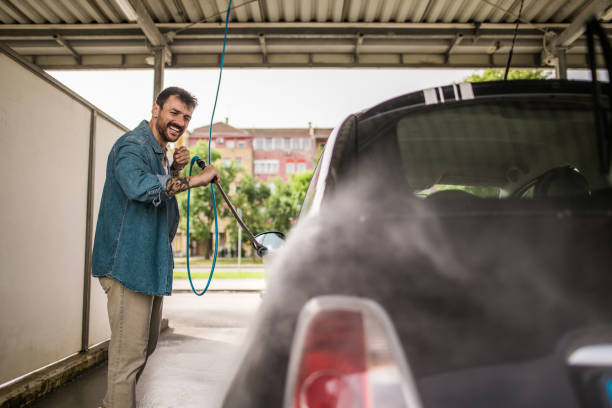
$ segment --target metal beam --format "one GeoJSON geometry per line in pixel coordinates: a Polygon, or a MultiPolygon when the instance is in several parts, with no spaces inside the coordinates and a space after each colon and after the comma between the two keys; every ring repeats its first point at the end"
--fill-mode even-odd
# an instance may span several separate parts
{"type": "Polygon", "coordinates": [[[166,39],[155,24],[148,12],[142,0],[130,0],[133,6],[137,16],[137,22],[149,42],[155,48],[161,47],[164,49],[165,59],[169,63],[172,59],[172,54],[169,47],[168,48],[166,39]]]}
{"type": "Polygon", "coordinates": [[[262,55],[263,55],[264,63],[266,62],[267,58],[267,52],[265,34],[261,33],[260,33],[258,37],[262,55]]]}
{"type": "Polygon", "coordinates": [[[565,50],[572,46],[576,40],[577,40],[584,34],[587,21],[594,17],[599,18],[608,9],[612,6],[612,0],[591,0],[590,3],[581,10],[568,27],[558,34],[551,31],[544,33],[544,44],[541,56],[542,65],[551,65],[559,69],[558,67],[566,64],[559,59],[565,59],[565,50]]]}
{"type": "Polygon", "coordinates": [[[154,102],[157,96],[164,88],[164,78],[165,60],[166,54],[163,47],[156,47],[154,50],[154,85],[153,100],[154,102]]]}
{"type": "Polygon", "coordinates": [[[576,17],[569,26],[562,33],[557,36],[552,45],[554,47],[561,47],[566,48],[572,45],[585,31],[585,26],[587,21],[594,16],[599,18],[604,11],[612,6],[612,0],[592,0],[576,17]]]}
{"type": "Polygon", "coordinates": [[[60,35],[58,34],[54,34],[53,37],[57,43],[64,47],[65,48],[74,56],[76,60],[79,65],[82,63],[82,59],[81,55],[77,53],[75,49],[60,35]]]}
{"type": "Polygon", "coordinates": [[[557,55],[555,66],[555,74],[557,79],[567,79],[567,60],[566,53],[564,49],[560,49],[557,55]]]}

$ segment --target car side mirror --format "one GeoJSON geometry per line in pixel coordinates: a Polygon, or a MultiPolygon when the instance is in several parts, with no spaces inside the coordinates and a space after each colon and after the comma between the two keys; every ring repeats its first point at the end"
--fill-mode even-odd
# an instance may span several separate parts
{"type": "Polygon", "coordinates": [[[258,255],[261,257],[265,256],[269,252],[274,252],[281,248],[285,241],[285,236],[283,233],[276,231],[268,231],[259,234],[255,236],[256,241],[264,247],[257,250],[258,255]]]}

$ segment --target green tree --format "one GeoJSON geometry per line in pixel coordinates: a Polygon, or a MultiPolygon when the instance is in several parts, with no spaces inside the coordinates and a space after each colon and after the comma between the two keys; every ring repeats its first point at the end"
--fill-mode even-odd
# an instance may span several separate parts
{"type": "MultiPolygon", "coordinates": [[[[204,244],[206,259],[210,258],[212,247],[214,228],[214,210],[212,204],[212,197],[210,185],[205,187],[191,189],[190,208],[189,221],[190,219],[190,238],[204,244]]],[[[213,150],[211,153],[213,164],[220,170],[221,176],[221,186],[227,193],[229,190],[229,186],[236,176],[236,169],[233,165],[229,167],[221,167],[219,160],[222,156],[217,152],[213,150]]],[[[179,228],[182,232],[186,232],[187,196],[187,192],[177,195],[178,204],[182,215],[179,228]]],[[[220,192],[216,189],[215,197],[218,219],[226,218],[231,216],[230,212],[226,205],[220,192]]],[[[197,145],[189,149],[192,157],[196,155],[208,162],[208,147],[204,142],[200,141],[197,145]]],[[[193,175],[199,174],[201,170],[198,166],[194,164],[193,171],[193,175]]],[[[182,172],[183,177],[189,175],[189,164],[182,172]]]]}
{"type": "Polygon", "coordinates": [[[313,174],[313,169],[308,171],[293,175],[288,183],[283,183],[279,178],[275,182],[275,186],[274,191],[268,200],[267,211],[267,218],[271,220],[271,227],[286,234],[295,222],[305,196],[306,191],[313,174]]]}
{"type": "MultiPolygon", "coordinates": [[[[236,209],[241,209],[243,220],[251,232],[255,235],[270,229],[269,222],[266,217],[266,203],[271,193],[270,189],[266,184],[257,182],[252,176],[245,174],[240,180],[235,193],[231,198],[233,204],[236,209]]],[[[236,221],[232,219],[226,228],[230,233],[230,239],[233,243],[237,242],[238,236],[238,225],[236,221]]],[[[250,241],[246,234],[242,233],[242,243],[249,243],[250,241]]]]}
{"type": "MultiPolygon", "coordinates": [[[[464,78],[462,82],[475,82],[498,81],[504,79],[505,70],[501,69],[486,69],[481,74],[475,73],[465,78],[464,78]]],[[[530,79],[535,80],[546,79],[553,73],[550,71],[541,70],[535,69],[537,70],[510,70],[508,76],[508,80],[530,79]]]]}

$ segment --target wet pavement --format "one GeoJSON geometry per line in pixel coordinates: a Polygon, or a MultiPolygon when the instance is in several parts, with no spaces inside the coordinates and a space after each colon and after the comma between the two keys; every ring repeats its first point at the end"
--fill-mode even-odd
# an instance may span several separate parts
{"type": "MultiPolygon", "coordinates": [[[[224,392],[235,369],[241,344],[246,333],[246,328],[259,306],[261,296],[256,292],[210,292],[201,297],[188,293],[175,293],[164,300],[164,317],[169,319],[169,329],[162,333],[156,351],[150,358],[137,387],[138,408],[215,408],[220,405],[224,392]]],[[[86,372],[68,384],[29,406],[36,408],[63,408],[98,407],[106,389],[106,363],[86,372]]]]}

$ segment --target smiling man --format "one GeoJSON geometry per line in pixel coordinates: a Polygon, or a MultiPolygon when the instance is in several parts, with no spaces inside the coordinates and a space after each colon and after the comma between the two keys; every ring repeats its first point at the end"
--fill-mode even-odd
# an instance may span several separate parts
{"type": "Polygon", "coordinates": [[[144,368],[147,358],[155,349],[160,329],[163,296],[172,294],[173,258],[171,244],[178,226],[179,216],[176,194],[193,187],[203,186],[220,177],[218,170],[211,165],[198,175],[191,177],[180,177],[180,172],[190,160],[189,150],[184,147],[175,149],[172,165],[166,156],[167,144],[178,140],[188,125],[197,102],[196,98],[182,88],[170,87],[159,94],[152,108],[152,119],[148,122],[143,120],[140,125],[117,140],[108,156],[105,183],[99,211],[92,258],[92,275],[99,278],[108,300],[107,306],[111,331],[111,337],[108,355],[108,383],[103,408],[135,408],[135,385],[144,368]]]}

